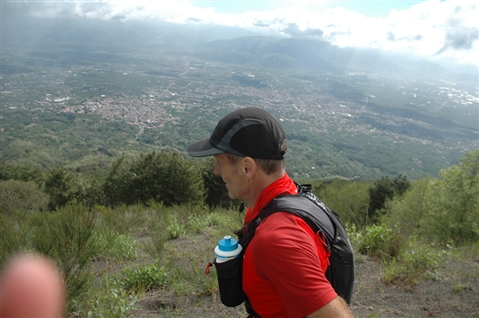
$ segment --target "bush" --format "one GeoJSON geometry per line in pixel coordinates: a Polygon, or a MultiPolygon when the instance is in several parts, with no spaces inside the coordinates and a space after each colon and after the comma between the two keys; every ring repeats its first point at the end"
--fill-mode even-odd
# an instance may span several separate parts
{"type": "Polygon", "coordinates": [[[95,233],[93,240],[93,248],[97,255],[96,259],[115,260],[115,261],[126,260],[132,260],[138,258],[138,244],[136,240],[132,235],[128,234],[121,234],[117,232],[111,231],[106,233],[95,233]]]}
{"type": "Polygon", "coordinates": [[[5,213],[9,215],[16,211],[27,211],[42,210],[46,209],[49,201],[49,196],[40,190],[34,182],[30,181],[27,182],[14,180],[10,180],[6,181],[0,182],[0,213],[5,213]]]}
{"type": "Polygon", "coordinates": [[[358,228],[362,228],[370,223],[368,217],[368,210],[369,198],[368,191],[370,186],[370,182],[365,182],[337,180],[326,186],[321,185],[319,190],[314,191],[319,194],[321,198],[328,206],[339,214],[342,222],[345,223],[354,223],[358,228]]]}
{"type": "Polygon", "coordinates": [[[147,223],[147,230],[151,237],[151,241],[143,243],[143,246],[148,254],[153,258],[156,259],[160,258],[164,248],[165,244],[169,237],[168,231],[165,227],[167,216],[167,210],[170,208],[166,208],[163,203],[150,200],[148,204],[150,208],[150,216],[147,223]]]}
{"type": "Polygon", "coordinates": [[[166,285],[168,280],[168,273],[165,268],[160,266],[158,262],[142,265],[137,265],[132,268],[128,268],[124,269],[120,276],[116,276],[115,279],[126,291],[138,293],[142,293],[155,288],[161,287],[166,285]]]}
{"type": "Polygon", "coordinates": [[[439,278],[438,271],[447,256],[448,252],[441,250],[437,250],[433,246],[422,243],[415,239],[411,239],[408,244],[400,253],[397,258],[393,259],[390,263],[385,263],[385,274],[384,278],[386,282],[401,282],[407,285],[416,285],[420,278],[435,280],[439,278]]]}
{"type": "Polygon", "coordinates": [[[106,318],[124,318],[133,317],[132,312],[136,309],[135,304],[137,300],[137,295],[133,294],[133,295],[123,289],[113,288],[97,294],[96,297],[91,299],[88,303],[88,307],[80,311],[83,311],[87,317],[106,318]]]}
{"type": "Polygon", "coordinates": [[[57,167],[46,171],[45,175],[44,189],[46,193],[50,196],[50,200],[48,204],[48,208],[53,211],[71,202],[75,198],[77,197],[77,190],[78,184],[76,180],[77,175],[62,167],[57,167]]]}
{"type": "Polygon", "coordinates": [[[228,235],[226,234],[233,235],[234,231],[240,229],[243,225],[243,216],[239,214],[237,210],[227,209],[229,210],[223,209],[217,209],[212,212],[209,217],[211,226],[214,228],[221,230],[221,235],[228,235]]]}
{"type": "Polygon", "coordinates": [[[106,276],[99,281],[99,285],[91,289],[85,301],[77,305],[81,317],[115,318],[123,318],[132,317],[132,314],[136,308],[135,304],[138,298],[136,294],[131,293],[118,286],[118,283],[106,276]]]}
{"type": "Polygon", "coordinates": [[[430,240],[435,240],[443,244],[453,240],[455,244],[462,244],[471,242],[475,242],[479,240],[479,150],[467,153],[465,158],[462,159],[460,164],[440,171],[441,179],[431,181],[424,199],[426,203],[427,208],[421,221],[421,233],[430,240]]]}
{"type": "Polygon", "coordinates": [[[229,207],[233,204],[233,200],[229,198],[228,193],[225,187],[225,184],[221,177],[222,176],[217,176],[214,172],[215,162],[215,158],[209,157],[201,161],[195,159],[195,162],[201,162],[201,174],[202,176],[206,194],[205,199],[206,204],[210,207],[229,207]]]}
{"type": "Polygon", "coordinates": [[[4,214],[0,214],[0,231],[1,235],[0,244],[0,268],[3,264],[10,256],[24,248],[24,241],[20,231],[20,226],[16,225],[15,219],[10,216],[4,214]]]}
{"type": "Polygon", "coordinates": [[[180,237],[184,232],[185,234],[185,228],[184,226],[179,219],[176,213],[172,213],[168,215],[167,220],[168,224],[167,229],[168,235],[170,239],[176,239],[180,237]]]}
{"type": "Polygon", "coordinates": [[[193,161],[188,161],[178,153],[165,151],[158,153],[154,152],[146,155],[142,154],[138,157],[130,161],[123,157],[114,162],[110,172],[105,182],[105,193],[111,205],[145,203],[151,200],[158,202],[162,202],[168,206],[192,202],[201,202],[204,197],[204,190],[203,181],[200,174],[200,170],[196,166],[193,161]]]}
{"type": "Polygon", "coordinates": [[[33,232],[31,245],[33,249],[51,258],[59,265],[65,277],[65,281],[67,288],[67,312],[71,313],[74,309],[74,304],[80,302],[85,295],[91,278],[90,273],[90,266],[96,252],[94,248],[92,239],[96,216],[95,212],[81,205],[67,205],[59,210],[55,213],[45,213],[42,218],[32,230],[33,232]]]}
{"type": "Polygon", "coordinates": [[[370,226],[369,226],[364,230],[364,234],[359,237],[359,252],[363,254],[373,255],[382,257],[386,257],[390,258],[395,256],[398,252],[398,250],[393,232],[390,228],[383,224],[375,224],[370,226]]]}
{"type": "Polygon", "coordinates": [[[105,206],[95,206],[95,210],[101,213],[99,225],[100,231],[104,230],[107,231],[114,231],[120,233],[132,233],[142,228],[145,222],[144,217],[148,212],[142,204],[138,204],[127,206],[124,204],[108,210],[105,206]]]}
{"type": "Polygon", "coordinates": [[[431,180],[428,178],[424,178],[419,180],[414,181],[409,189],[401,196],[397,196],[392,200],[386,203],[387,214],[382,216],[381,221],[388,227],[394,230],[394,235],[397,239],[400,246],[403,246],[412,236],[417,234],[421,220],[427,212],[427,206],[424,199],[431,180]]]}

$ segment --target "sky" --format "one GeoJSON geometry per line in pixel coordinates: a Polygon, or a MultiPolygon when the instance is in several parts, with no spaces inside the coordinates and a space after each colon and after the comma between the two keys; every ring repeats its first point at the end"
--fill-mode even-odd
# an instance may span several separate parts
{"type": "Polygon", "coordinates": [[[326,41],[341,47],[351,47],[372,48],[422,57],[434,61],[446,61],[479,66],[479,0],[375,1],[360,0],[340,1],[331,0],[311,1],[304,0],[284,1],[253,1],[247,0],[225,1],[177,0],[92,0],[85,1],[57,0],[39,1],[1,0],[1,16],[21,13],[41,17],[57,17],[83,19],[125,20],[158,20],[186,24],[209,24],[241,27],[260,34],[293,37],[308,37],[326,41]]]}

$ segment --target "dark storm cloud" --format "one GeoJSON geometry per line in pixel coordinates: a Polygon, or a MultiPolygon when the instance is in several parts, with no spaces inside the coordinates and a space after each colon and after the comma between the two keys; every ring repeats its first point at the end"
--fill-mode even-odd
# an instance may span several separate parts
{"type": "Polygon", "coordinates": [[[289,24],[284,28],[280,31],[284,34],[287,35],[294,37],[321,37],[323,33],[323,31],[319,29],[307,29],[303,31],[301,30],[297,24],[289,24]]]}

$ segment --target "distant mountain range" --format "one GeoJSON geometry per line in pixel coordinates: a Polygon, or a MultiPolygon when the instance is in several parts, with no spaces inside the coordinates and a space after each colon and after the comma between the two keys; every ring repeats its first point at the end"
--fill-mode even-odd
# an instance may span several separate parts
{"type": "Polygon", "coordinates": [[[172,23],[130,22],[89,20],[87,24],[82,20],[43,19],[30,17],[26,19],[3,17],[2,43],[5,48],[13,46],[24,51],[49,48],[53,45],[61,45],[79,49],[95,45],[108,51],[121,53],[139,49],[160,49],[180,47],[190,50],[204,59],[231,63],[250,64],[266,67],[287,69],[302,67],[309,70],[327,71],[335,73],[354,72],[372,72],[392,74],[403,76],[440,78],[465,81],[477,81],[479,67],[469,69],[467,75],[459,68],[453,72],[435,63],[419,59],[371,49],[349,48],[341,48],[323,41],[306,38],[295,38],[259,36],[249,31],[235,27],[196,25],[181,25],[172,23]]]}
{"type": "Polygon", "coordinates": [[[341,48],[323,41],[309,39],[283,38],[256,36],[250,36],[233,39],[220,40],[199,44],[198,47],[209,53],[212,59],[228,62],[243,63],[252,63],[263,66],[282,68],[295,68],[299,66],[309,70],[328,71],[333,73],[358,72],[393,74],[405,76],[443,78],[463,79],[467,78],[474,80],[473,76],[452,73],[437,64],[423,60],[417,60],[407,57],[389,54],[371,49],[341,48]]]}

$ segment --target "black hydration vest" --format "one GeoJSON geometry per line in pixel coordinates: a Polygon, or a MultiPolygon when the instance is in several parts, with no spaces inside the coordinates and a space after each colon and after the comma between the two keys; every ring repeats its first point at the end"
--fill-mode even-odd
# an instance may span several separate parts
{"type": "Polygon", "coordinates": [[[301,217],[315,232],[326,238],[326,248],[330,253],[329,260],[330,264],[326,273],[326,277],[338,295],[350,305],[354,287],[354,254],[346,231],[337,214],[323,203],[312,191],[312,185],[298,185],[298,195],[281,195],[273,199],[259,214],[255,219],[247,223],[239,230],[234,232],[238,235],[239,242],[243,248],[242,253],[236,260],[216,265],[221,299],[226,306],[233,307],[246,301],[246,307],[251,316],[259,317],[251,307],[241,287],[242,275],[242,263],[243,255],[254,235],[256,229],[262,221],[272,214],[278,212],[289,212],[301,217]]]}

